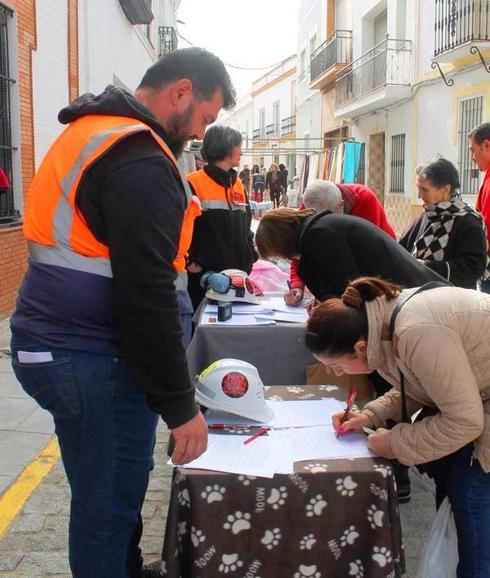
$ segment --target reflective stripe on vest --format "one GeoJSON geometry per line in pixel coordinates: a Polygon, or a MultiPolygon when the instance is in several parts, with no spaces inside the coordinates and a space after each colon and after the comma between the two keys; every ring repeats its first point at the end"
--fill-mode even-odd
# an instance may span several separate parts
{"type": "Polygon", "coordinates": [[[237,210],[246,211],[246,205],[241,205],[233,204],[229,205],[226,201],[212,200],[202,200],[201,203],[203,212],[211,209],[219,209],[236,211],[237,210]]]}
{"type": "Polygon", "coordinates": [[[220,210],[247,211],[247,199],[244,187],[239,177],[233,186],[227,189],[213,180],[202,168],[201,170],[188,174],[187,178],[194,188],[196,194],[200,200],[203,212],[216,209],[220,210]]]}
{"type": "Polygon", "coordinates": [[[112,274],[108,247],[96,240],[84,220],[78,215],[74,206],[76,189],[85,171],[103,154],[124,138],[134,133],[144,131],[149,132],[168,158],[176,167],[176,160],[166,143],[147,125],[141,122],[123,122],[134,120],[117,117],[95,117],[88,116],[77,120],[60,135],[46,156],[34,180],[32,189],[30,194],[34,195],[34,208],[30,207],[28,201],[24,224],[31,260],[40,263],[59,266],[111,278],[112,274]],[[74,151],[77,156],[61,180],[57,175],[74,151]],[[51,185],[51,191],[58,191],[57,196],[49,195],[47,208],[40,202],[43,198],[43,194],[51,185]],[[83,141],[88,135],[88,139],[77,153],[76,150],[78,138],[83,141]],[[68,153],[63,157],[64,147],[69,148],[68,153]],[[90,135],[91,129],[95,129],[94,135],[90,135]],[[108,128],[100,129],[107,124],[108,128]]]}

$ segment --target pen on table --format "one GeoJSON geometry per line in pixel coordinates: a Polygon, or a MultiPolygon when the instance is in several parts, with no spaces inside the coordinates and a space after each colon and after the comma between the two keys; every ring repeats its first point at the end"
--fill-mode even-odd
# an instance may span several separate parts
{"type": "Polygon", "coordinates": [[[290,291],[292,290],[292,286],[290,281],[288,278],[287,283],[287,285],[290,291]]]}
{"type": "Polygon", "coordinates": [[[268,427],[265,427],[261,428],[255,433],[250,437],[243,441],[245,445],[251,442],[257,438],[263,435],[268,431],[271,429],[268,427]]]}
{"type": "Polygon", "coordinates": [[[229,429],[227,428],[236,429],[247,429],[251,427],[252,426],[246,425],[232,424],[212,423],[213,424],[208,424],[208,428],[211,429],[229,429]]]}
{"type": "Polygon", "coordinates": [[[340,421],[340,423],[337,429],[336,435],[337,439],[341,433],[344,433],[342,427],[347,420],[357,394],[357,390],[353,388],[350,388],[345,410],[343,415],[340,421]]]}

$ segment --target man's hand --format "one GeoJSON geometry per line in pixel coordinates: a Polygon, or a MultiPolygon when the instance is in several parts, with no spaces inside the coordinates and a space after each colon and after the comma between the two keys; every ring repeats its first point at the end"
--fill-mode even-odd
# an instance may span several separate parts
{"type": "Polygon", "coordinates": [[[341,428],[341,433],[345,433],[349,431],[361,432],[363,427],[372,427],[373,425],[370,418],[367,415],[360,412],[350,411],[347,419],[341,426],[341,420],[344,416],[344,412],[340,412],[332,415],[332,421],[335,431],[338,431],[339,427],[341,428]]]}
{"type": "Polygon", "coordinates": [[[189,263],[187,266],[187,271],[190,273],[198,273],[203,271],[201,270],[203,270],[201,266],[195,263],[189,263]]]}
{"type": "Polygon", "coordinates": [[[292,306],[298,306],[302,300],[304,293],[302,289],[296,288],[292,288],[294,289],[290,289],[284,293],[284,300],[287,305],[292,306]]]}
{"type": "Polygon", "coordinates": [[[393,452],[389,443],[389,437],[390,431],[384,428],[376,429],[376,432],[368,436],[368,447],[380,456],[388,459],[392,459],[397,458],[393,452]]]}
{"type": "Polygon", "coordinates": [[[185,464],[197,458],[206,450],[207,446],[208,428],[201,411],[196,416],[182,425],[171,430],[175,444],[172,456],[172,462],[176,465],[180,465],[185,464]]]}

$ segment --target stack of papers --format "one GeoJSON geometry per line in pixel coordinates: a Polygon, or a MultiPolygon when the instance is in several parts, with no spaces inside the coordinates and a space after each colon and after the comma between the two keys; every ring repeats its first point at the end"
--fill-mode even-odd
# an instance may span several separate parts
{"type": "Polygon", "coordinates": [[[233,313],[232,318],[224,322],[217,321],[218,308],[217,304],[207,304],[204,310],[201,320],[201,324],[211,324],[235,326],[245,326],[274,324],[278,321],[296,323],[305,323],[309,317],[303,303],[296,307],[286,305],[282,297],[274,297],[256,304],[240,303],[233,303],[232,309],[233,313]]]}
{"type": "Polygon", "coordinates": [[[363,434],[348,433],[337,439],[331,420],[331,415],[344,410],[344,404],[334,399],[266,402],[274,410],[274,416],[270,422],[262,424],[227,413],[209,410],[205,415],[208,424],[247,428],[264,425],[268,428],[267,434],[257,438],[245,446],[244,441],[251,436],[254,430],[245,432],[246,435],[218,435],[210,433],[208,440],[208,449],[203,455],[188,464],[178,467],[212,470],[238,474],[271,478],[276,473],[289,474],[294,472],[294,462],[312,460],[373,457],[375,455],[367,448],[367,437],[363,434]]]}

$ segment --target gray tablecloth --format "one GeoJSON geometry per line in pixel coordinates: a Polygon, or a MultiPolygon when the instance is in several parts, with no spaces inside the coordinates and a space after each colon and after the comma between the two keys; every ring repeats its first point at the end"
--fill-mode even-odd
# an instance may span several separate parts
{"type": "MultiPolygon", "coordinates": [[[[316,362],[314,358],[304,345],[304,324],[281,323],[274,325],[243,326],[203,325],[197,324],[195,332],[187,352],[187,358],[191,375],[197,375],[211,363],[222,358],[234,358],[249,362],[257,368],[262,380],[265,385],[295,385],[299,383],[306,383],[306,366],[316,362]]],[[[195,314],[194,320],[198,323],[204,307],[204,303],[195,314]]]]}

